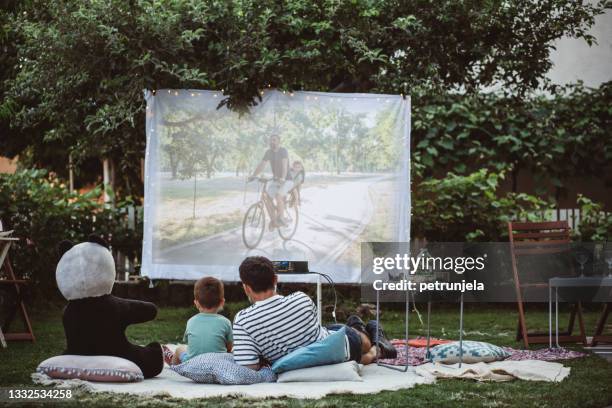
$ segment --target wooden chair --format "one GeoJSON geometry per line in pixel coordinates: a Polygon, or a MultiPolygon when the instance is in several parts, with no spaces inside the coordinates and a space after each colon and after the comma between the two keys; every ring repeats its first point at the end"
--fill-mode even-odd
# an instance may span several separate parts
{"type": "MultiPolygon", "coordinates": [[[[556,221],[554,222],[508,222],[508,229],[512,264],[516,293],[519,316],[517,334],[517,341],[522,339],[526,348],[531,344],[549,343],[549,333],[539,332],[528,332],[525,314],[524,294],[526,289],[548,290],[548,281],[540,275],[527,272],[519,274],[519,261],[522,257],[527,256],[557,254],[561,256],[570,252],[570,228],[567,221],[556,221]]],[[[572,309],[567,330],[559,334],[559,342],[582,342],[586,347],[587,343],[582,313],[581,303],[577,302],[572,309]],[[576,317],[578,317],[580,335],[572,335],[576,317]]],[[[573,274],[573,266],[569,270],[559,271],[561,275],[573,274]]]]}
{"type": "Polygon", "coordinates": [[[599,342],[608,343],[612,343],[612,335],[607,335],[603,334],[606,324],[608,318],[612,310],[612,303],[605,303],[601,314],[598,320],[594,334],[592,338],[590,346],[595,347],[599,342]]]}
{"type": "Polygon", "coordinates": [[[11,245],[19,239],[12,237],[12,231],[2,231],[2,225],[0,221],[0,285],[12,287],[15,291],[16,297],[13,307],[10,308],[6,319],[2,324],[0,331],[4,340],[18,340],[35,341],[35,337],[23,298],[23,286],[29,282],[23,279],[17,279],[10,261],[9,252],[11,245]],[[26,327],[27,332],[8,332],[10,326],[17,314],[20,311],[26,327]],[[1,275],[4,270],[4,277],[1,275]]]}

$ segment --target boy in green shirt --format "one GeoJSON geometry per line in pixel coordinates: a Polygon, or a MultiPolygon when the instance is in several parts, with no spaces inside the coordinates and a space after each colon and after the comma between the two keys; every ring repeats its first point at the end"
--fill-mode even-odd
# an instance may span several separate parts
{"type": "Polygon", "coordinates": [[[207,353],[220,353],[231,352],[233,345],[232,324],[228,319],[218,313],[225,304],[223,283],[214,277],[204,277],[197,281],[194,287],[194,304],[200,313],[190,318],[187,323],[183,341],[187,342],[187,346],[179,346],[173,354],[168,348],[164,350],[165,359],[168,364],[174,365],[182,363],[200,354],[207,353]]]}

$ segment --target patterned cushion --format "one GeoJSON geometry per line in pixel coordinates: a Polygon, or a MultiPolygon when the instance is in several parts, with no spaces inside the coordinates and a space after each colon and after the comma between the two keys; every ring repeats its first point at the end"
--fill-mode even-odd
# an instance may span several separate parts
{"type": "MultiPolygon", "coordinates": [[[[495,361],[502,360],[511,355],[500,347],[489,343],[474,341],[463,341],[463,352],[462,361],[466,363],[490,362],[495,361]]],[[[443,344],[431,348],[427,358],[434,362],[446,364],[454,364],[460,361],[459,356],[460,352],[459,341],[443,344]]]]}
{"type": "Polygon", "coordinates": [[[231,353],[206,353],[196,356],[178,365],[169,367],[177,373],[199,383],[233,385],[244,385],[276,381],[276,375],[272,372],[270,368],[263,368],[258,371],[236,364],[231,353]]]}
{"type": "Polygon", "coordinates": [[[37,372],[45,374],[52,378],[65,379],[79,379],[88,381],[105,382],[135,382],[143,380],[143,374],[140,368],[133,362],[125,359],[113,356],[92,356],[70,355],[60,355],[48,359],[39,364],[37,372]]]}

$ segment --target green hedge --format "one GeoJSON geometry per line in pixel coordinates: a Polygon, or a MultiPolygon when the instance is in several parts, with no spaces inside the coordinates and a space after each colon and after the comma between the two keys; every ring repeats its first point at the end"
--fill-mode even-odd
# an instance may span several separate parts
{"type": "MultiPolygon", "coordinates": [[[[412,206],[411,233],[414,238],[426,237],[428,241],[449,242],[478,241],[504,241],[508,239],[507,222],[512,220],[529,221],[541,221],[545,219],[544,214],[554,211],[554,203],[529,194],[509,192],[501,193],[499,189],[500,182],[507,176],[505,171],[496,172],[484,169],[466,175],[458,175],[450,172],[442,179],[432,178],[416,183],[412,193],[412,206]]],[[[581,219],[577,230],[573,231],[573,239],[584,241],[603,241],[612,239],[612,213],[605,212],[602,204],[594,202],[588,198],[580,195],[577,201],[581,219]]]]}
{"type": "Polygon", "coordinates": [[[466,175],[484,167],[495,172],[509,170],[508,177],[514,177],[519,169],[527,170],[541,187],[561,187],[569,177],[597,177],[609,170],[612,162],[612,133],[609,128],[612,121],[612,82],[608,82],[595,89],[590,89],[579,84],[560,89],[549,95],[537,95],[521,100],[514,97],[487,93],[467,95],[449,94],[414,96],[412,140],[414,144],[412,152],[413,178],[443,177],[447,171],[460,175],[466,175]]]}
{"type": "Polygon", "coordinates": [[[128,199],[116,204],[115,208],[110,208],[99,202],[101,188],[96,188],[84,194],[70,193],[65,185],[44,170],[26,170],[11,174],[0,174],[0,216],[5,228],[14,230],[14,236],[21,240],[14,245],[11,255],[13,267],[19,275],[33,280],[37,289],[43,290],[55,285],[55,267],[58,260],[57,246],[60,241],[67,239],[80,243],[92,232],[98,233],[107,239],[115,250],[120,251],[130,258],[139,255],[142,242],[142,226],[137,224],[135,229],[128,228],[125,209],[133,203],[128,199]]]}
{"type": "Polygon", "coordinates": [[[429,241],[448,242],[479,241],[502,241],[507,239],[507,222],[513,220],[539,220],[543,211],[552,208],[552,205],[537,197],[522,193],[508,193],[501,195],[498,190],[500,181],[504,179],[505,171],[497,173],[484,169],[465,176],[449,173],[442,179],[428,179],[417,184],[412,193],[412,207],[411,230],[413,237],[426,237],[429,241]]]}

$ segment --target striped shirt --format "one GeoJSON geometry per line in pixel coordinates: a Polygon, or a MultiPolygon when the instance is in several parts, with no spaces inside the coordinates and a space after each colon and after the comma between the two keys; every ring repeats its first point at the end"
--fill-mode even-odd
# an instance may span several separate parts
{"type": "Polygon", "coordinates": [[[296,349],[323,339],[330,333],[318,323],[317,310],[313,301],[304,292],[296,292],[288,296],[275,295],[267,299],[256,302],[249,307],[237,313],[234,319],[233,328],[234,344],[233,353],[236,363],[243,365],[253,365],[259,363],[261,357],[272,363],[296,349]]]}

